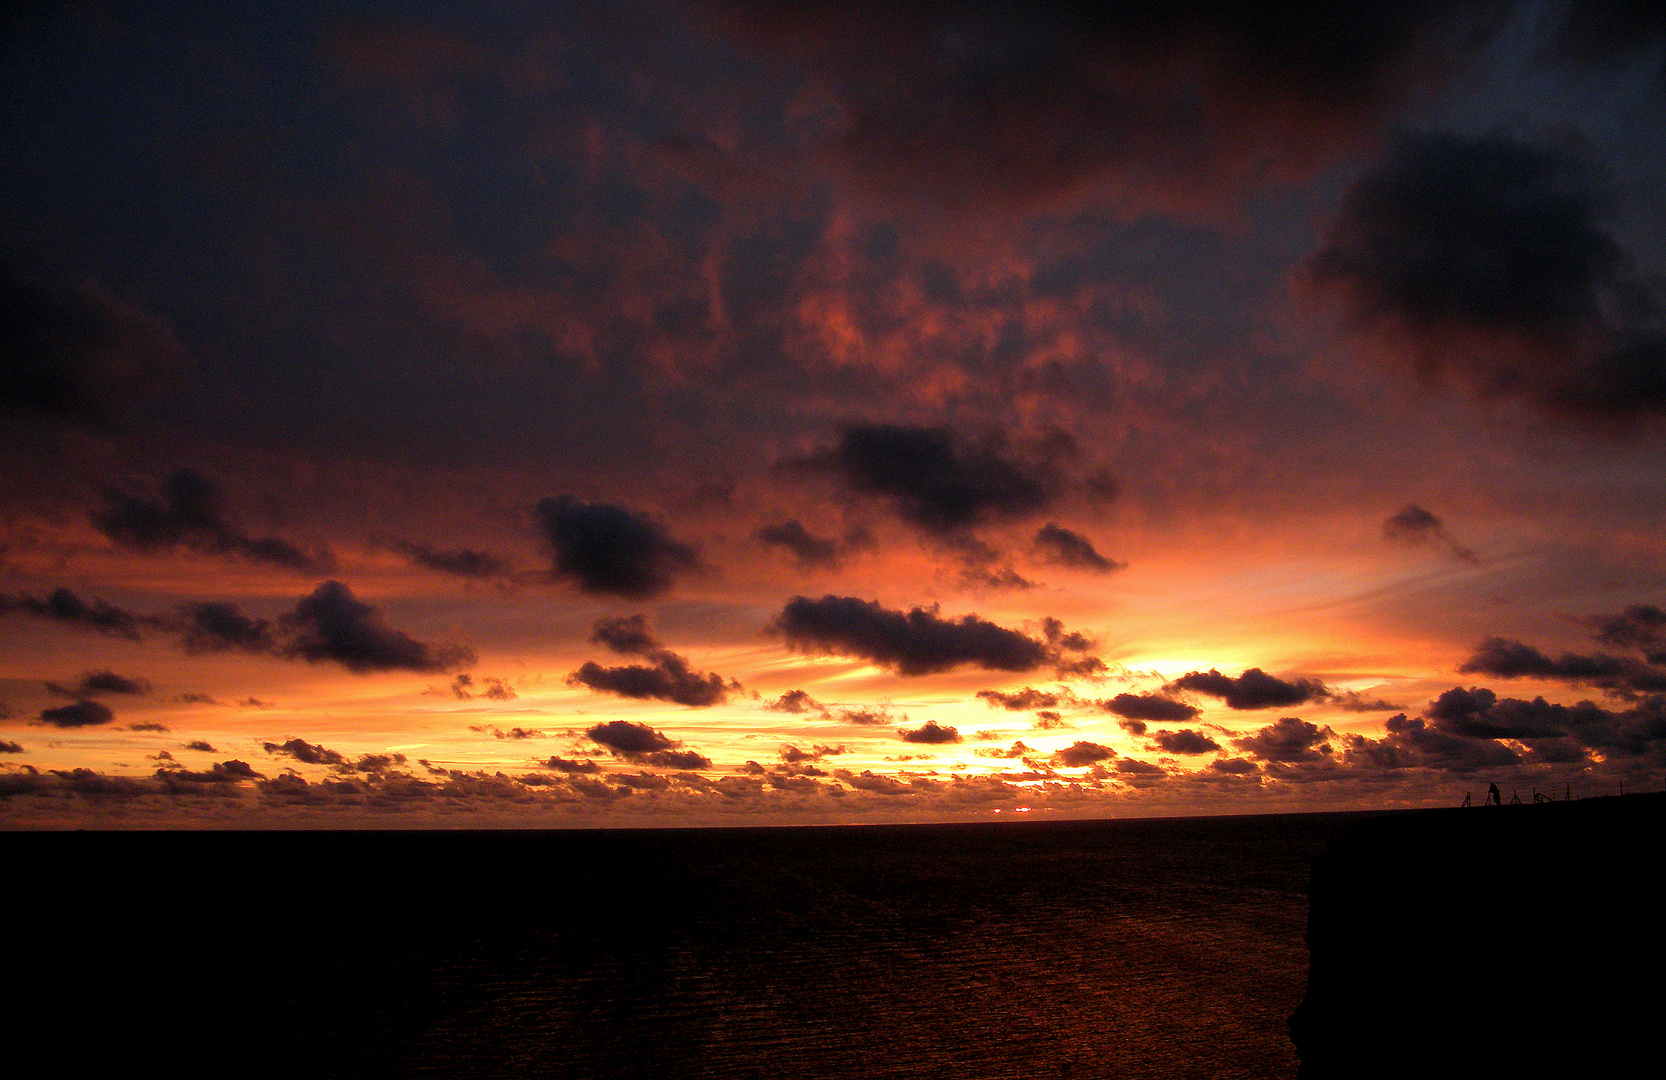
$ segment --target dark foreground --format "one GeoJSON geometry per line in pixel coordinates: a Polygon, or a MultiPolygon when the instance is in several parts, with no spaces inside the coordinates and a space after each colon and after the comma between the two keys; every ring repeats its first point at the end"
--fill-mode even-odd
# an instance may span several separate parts
{"type": "Polygon", "coordinates": [[[1666,793],[1561,803],[1432,811],[1367,821],[1337,840],[1315,863],[1309,936],[1313,960],[1307,993],[1292,1023],[1304,1080],[1442,1075],[1485,1076],[1597,1076],[1658,1075],[1663,963],[1661,863],[1666,830],[1666,793]]]}
{"type": "Polygon", "coordinates": [[[1305,984],[1309,860],[1357,814],[1185,820],[813,829],[542,833],[225,833],[3,835],[10,984],[24,999],[8,1018],[12,1032],[76,1073],[157,1063],[173,1075],[657,1077],[1283,1078],[1297,1071],[1286,1025],[1305,984]]]}

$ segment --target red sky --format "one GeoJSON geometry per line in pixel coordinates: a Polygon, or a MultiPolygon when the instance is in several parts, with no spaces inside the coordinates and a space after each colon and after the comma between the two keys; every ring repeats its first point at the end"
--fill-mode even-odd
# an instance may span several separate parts
{"type": "Polygon", "coordinates": [[[1454,803],[1487,787],[1589,794],[1657,786],[1666,772],[1666,476],[1663,472],[1666,42],[1660,15],[1591,0],[1573,4],[1338,4],[1331,12],[1184,3],[1125,17],[1087,5],[924,4],[368,5],[335,15],[278,5],[57,4],[10,18],[0,68],[0,338],[0,822],[14,827],[729,824],[1243,812],[1454,803]]]}

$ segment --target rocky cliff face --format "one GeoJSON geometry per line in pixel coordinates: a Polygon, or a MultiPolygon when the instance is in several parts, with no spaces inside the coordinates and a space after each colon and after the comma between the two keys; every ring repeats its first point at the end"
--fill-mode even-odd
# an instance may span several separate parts
{"type": "Polygon", "coordinates": [[[1335,840],[1314,863],[1308,935],[1312,963],[1306,996],[1290,1021],[1304,1079],[1437,1076],[1503,1077],[1657,1075],[1666,1067],[1666,996],[1662,990],[1666,914],[1661,886],[1666,840],[1666,793],[1560,803],[1419,812],[1371,819],[1335,840]]]}

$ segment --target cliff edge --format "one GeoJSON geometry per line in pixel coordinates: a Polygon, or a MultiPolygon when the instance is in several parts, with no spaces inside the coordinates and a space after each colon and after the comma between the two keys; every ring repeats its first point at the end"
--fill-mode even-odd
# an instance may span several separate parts
{"type": "Polygon", "coordinates": [[[1660,868],[1666,829],[1666,793],[1552,803],[1415,812],[1370,819],[1332,841],[1314,862],[1307,938],[1311,957],[1307,992],[1289,1024],[1301,1061],[1300,1080],[1429,1075],[1622,1075],[1661,1068],[1663,921],[1660,868]]]}

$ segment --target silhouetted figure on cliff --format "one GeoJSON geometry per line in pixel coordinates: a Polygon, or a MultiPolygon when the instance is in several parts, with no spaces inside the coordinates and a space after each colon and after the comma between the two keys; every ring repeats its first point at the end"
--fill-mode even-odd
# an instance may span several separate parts
{"type": "Polygon", "coordinates": [[[1489,783],[1487,805],[1492,806],[1502,806],[1500,789],[1495,783],[1489,783]]]}

